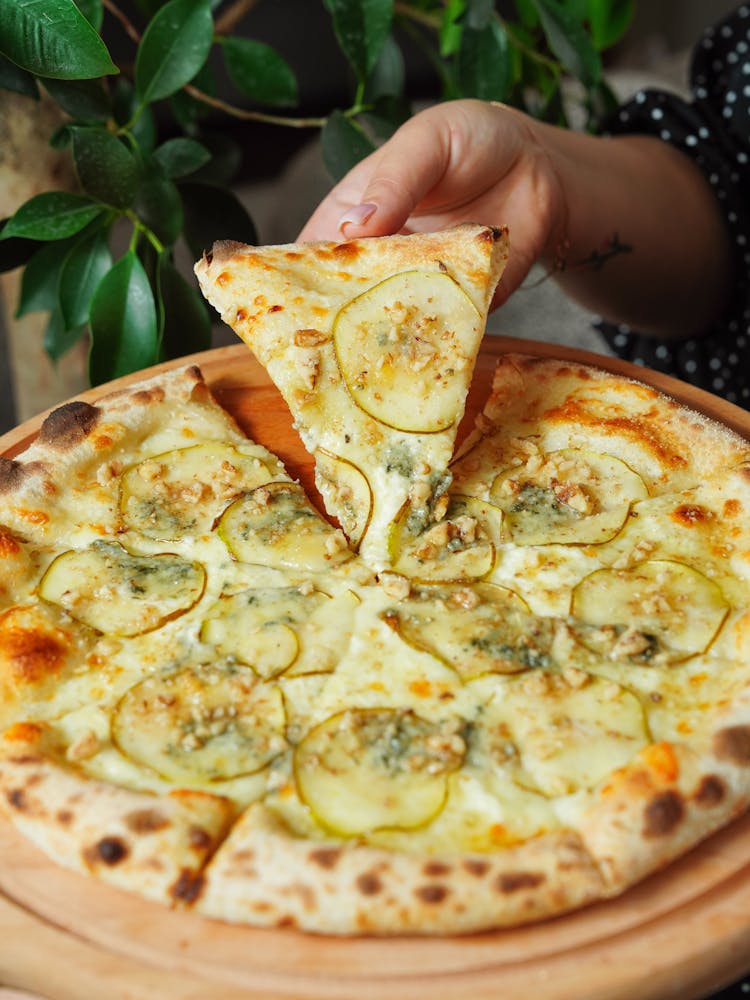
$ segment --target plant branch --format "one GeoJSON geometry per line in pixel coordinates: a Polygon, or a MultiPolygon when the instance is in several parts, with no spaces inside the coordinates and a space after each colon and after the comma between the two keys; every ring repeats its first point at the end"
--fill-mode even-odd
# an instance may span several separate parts
{"type": "Polygon", "coordinates": [[[397,0],[394,5],[394,13],[405,17],[422,24],[436,31],[440,29],[440,20],[435,16],[412,6],[411,4],[397,0]]]}
{"type": "Polygon", "coordinates": [[[103,6],[106,9],[118,20],[131,40],[137,45],[140,43],[141,37],[140,35],[127,16],[117,6],[112,0],[102,0],[103,6]]]}
{"type": "Polygon", "coordinates": [[[244,16],[257,4],[258,0],[237,0],[215,21],[215,34],[227,34],[231,33],[244,16]]]}
{"type": "Polygon", "coordinates": [[[296,128],[322,128],[327,122],[327,117],[295,118],[275,115],[238,108],[218,98],[212,97],[190,83],[183,88],[192,97],[235,118],[296,128]]]}

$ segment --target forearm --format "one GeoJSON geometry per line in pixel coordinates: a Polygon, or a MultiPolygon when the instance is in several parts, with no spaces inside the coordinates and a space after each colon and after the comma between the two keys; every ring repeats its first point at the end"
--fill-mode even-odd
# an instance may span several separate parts
{"type": "Polygon", "coordinates": [[[732,271],[729,237],[717,200],[704,176],[687,157],[660,139],[641,136],[600,138],[540,125],[562,193],[562,206],[542,258],[567,294],[610,321],[626,323],[642,332],[668,337],[695,335],[705,331],[721,314],[730,294],[732,271]]]}

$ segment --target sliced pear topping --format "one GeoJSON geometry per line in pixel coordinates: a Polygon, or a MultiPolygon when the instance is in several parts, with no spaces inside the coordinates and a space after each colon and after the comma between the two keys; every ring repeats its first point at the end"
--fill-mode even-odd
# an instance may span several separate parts
{"type": "Polygon", "coordinates": [[[592,787],[628,761],[650,741],[644,711],[637,697],[611,680],[594,677],[579,669],[571,669],[560,674],[538,671],[504,679],[482,710],[480,727],[471,732],[470,753],[488,758],[493,765],[505,769],[517,784],[548,797],[557,797],[592,787]]]}
{"type": "Polygon", "coordinates": [[[249,666],[263,678],[275,677],[294,665],[294,673],[325,672],[333,669],[348,645],[351,634],[351,617],[355,604],[351,591],[336,599],[318,591],[308,591],[295,587],[251,589],[222,599],[210,610],[201,630],[202,640],[215,646],[219,653],[249,666]]]}
{"type": "Polygon", "coordinates": [[[586,646],[613,659],[638,664],[659,664],[679,661],[704,651],[716,635],[728,612],[728,604],[719,586],[698,571],[684,564],[669,560],[651,560],[630,569],[600,569],[584,578],[572,592],[571,614],[594,628],[576,628],[577,633],[586,646]]]}
{"type": "Polygon", "coordinates": [[[214,520],[232,498],[273,478],[274,473],[258,456],[244,453],[225,443],[209,442],[151,457],[126,470],[121,478],[120,507],[123,525],[147,537],[160,540],[178,539],[183,533],[208,530],[214,520]]]}
{"type": "Polygon", "coordinates": [[[370,485],[365,475],[355,464],[319,449],[314,452],[316,484],[326,502],[327,509],[336,511],[342,528],[352,546],[356,549],[369,524],[372,511],[373,500],[370,485]]]}
{"type": "Polygon", "coordinates": [[[455,588],[425,587],[414,590],[411,596],[383,612],[382,618],[409,646],[430,653],[455,670],[464,681],[487,673],[511,674],[529,669],[554,665],[551,650],[554,632],[554,621],[531,615],[525,602],[512,591],[492,584],[478,584],[469,589],[455,588]]]}
{"type": "Polygon", "coordinates": [[[138,763],[149,767],[168,780],[188,783],[221,781],[259,771],[287,748],[284,735],[285,717],[282,696],[276,686],[260,683],[250,669],[206,666],[148,677],[127,691],[116,707],[112,723],[113,740],[122,753],[138,763]]]}
{"type": "Polygon", "coordinates": [[[389,549],[394,571],[412,578],[427,581],[457,581],[481,579],[492,570],[495,560],[495,544],[499,541],[504,513],[494,504],[473,497],[455,496],[447,500],[447,508],[440,520],[435,520],[434,512],[406,505],[392,526],[389,537],[389,549]]]}
{"type": "Polygon", "coordinates": [[[355,403],[376,420],[403,431],[418,433],[438,432],[452,426],[462,414],[475,351],[482,329],[481,317],[470,299],[454,279],[446,273],[414,270],[387,278],[343,307],[335,318],[333,329],[334,344],[341,373],[355,403]]]}
{"type": "Polygon", "coordinates": [[[300,795],[320,824],[339,835],[352,836],[383,828],[414,829],[431,821],[441,810],[446,800],[448,775],[461,765],[466,747],[455,723],[440,725],[426,720],[409,711],[389,709],[351,709],[331,717],[311,730],[298,746],[294,756],[294,771],[300,795]]]}
{"type": "Polygon", "coordinates": [[[199,563],[191,562],[171,553],[143,556],[133,555],[118,543],[109,541],[96,541],[87,549],[66,551],[52,562],[40,584],[40,595],[44,600],[62,607],[75,619],[103,633],[132,636],[155,629],[192,608],[202,596],[205,585],[205,570],[199,563]]]}
{"type": "Polygon", "coordinates": [[[505,471],[495,478],[490,491],[490,498],[505,511],[507,529],[514,543],[521,545],[538,545],[558,543],[598,544],[617,535],[625,521],[632,501],[647,498],[648,491],[641,477],[622,461],[611,456],[577,449],[564,449],[546,454],[534,452],[525,464],[505,471]]]}
{"type": "Polygon", "coordinates": [[[352,554],[341,531],[328,524],[309,503],[302,488],[297,483],[273,482],[257,488],[230,505],[221,517],[218,526],[218,533],[231,553],[242,562],[315,571],[320,571],[349,559],[352,554]]]}

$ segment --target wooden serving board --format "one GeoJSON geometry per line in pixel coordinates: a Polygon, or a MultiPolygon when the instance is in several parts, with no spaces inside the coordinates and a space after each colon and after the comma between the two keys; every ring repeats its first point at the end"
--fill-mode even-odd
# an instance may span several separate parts
{"type": "MultiPolygon", "coordinates": [[[[547,1000],[696,1000],[750,969],[750,814],[704,842],[688,855],[617,899],[529,927],[464,937],[439,938],[343,939],[237,926],[170,910],[57,867],[5,823],[0,821],[0,984],[32,990],[50,1000],[96,1000],[104,991],[115,1000],[388,1000],[524,1000],[535,995],[547,1000]]],[[[171,364],[198,363],[216,396],[250,436],[273,449],[314,497],[311,461],[302,448],[285,404],[243,345],[200,354],[171,364]]],[[[498,355],[509,350],[586,362],[647,382],[750,437],[750,413],[678,381],[622,362],[560,346],[495,337],[486,339],[468,401],[465,429],[482,406],[498,355]]],[[[38,432],[40,416],[0,438],[0,455],[11,457],[22,451],[38,432]]],[[[84,394],[88,400],[170,366],[161,366],[84,394]]]]}

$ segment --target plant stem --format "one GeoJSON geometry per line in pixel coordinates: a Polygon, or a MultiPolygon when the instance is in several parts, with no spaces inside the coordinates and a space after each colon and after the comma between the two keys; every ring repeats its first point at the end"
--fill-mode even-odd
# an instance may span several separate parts
{"type": "Polygon", "coordinates": [[[258,0],[237,0],[215,21],[215,34],[227,34],[231,33],[247,12],[248,13],[256,4],[258,0]]]}
{"type": "Polygon", "coordinates": [[[295,128],[321,128],[327,123],[327,117],[296,118],[275,115],[238,108],[218,98],[213,97],[191,84],[184,86],[184,90],[194,98],[233,117],[245,120],[250,120],[269,124],[282,125],[295,128]]]}
{"type": "Polygon", "coordinates": [[[129,38],[137,45],[140,43],[140,35],[128,18],[117,6],[112,0],[102,0],[103,7],[109,11],[121,24],[129,38]]]}

